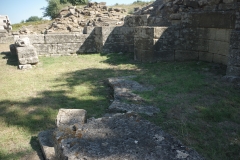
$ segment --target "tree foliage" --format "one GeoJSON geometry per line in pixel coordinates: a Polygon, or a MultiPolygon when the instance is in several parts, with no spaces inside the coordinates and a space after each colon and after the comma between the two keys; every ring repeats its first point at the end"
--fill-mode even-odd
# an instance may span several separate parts
{"type": "Polygon", "coordinates": [[[60,3],[64,4],[65,3],[71,3],[73,5],[82,5],[88,3],[88,0],[60,0],[60,3]]]}
{"type": "Polygon", "coordinates": [[[88,0],[45,0],[48,2],[48,6],[41,9],[44,10],[43,15],[44,13],[44,17],[50,17],[52,19],[56,18],[63,7],[64,7],[69,4],[76,5],[80,5],[88,3],[88,0]]]}
{"type": "Polygon", "coordinates": [[[28,18],[25,22],[30,22],[37,21],[41,21],[43,19],[40,17],[36,16],[32,16],[28,18]]]}

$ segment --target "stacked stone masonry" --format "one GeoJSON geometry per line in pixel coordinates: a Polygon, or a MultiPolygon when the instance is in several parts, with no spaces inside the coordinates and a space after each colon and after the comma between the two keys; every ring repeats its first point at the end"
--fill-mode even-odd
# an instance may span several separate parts
{"type": "MultiPolygon", "coordinates": [[[[100,27],[85,27],[82,33],[78,32],[73,32],[57,34],[31,35],[24,35],[29,37],[34,47],[36,48],[39,55],[70,55],[73,53],[90,53],[103,52],[110,53],[129,52],[134,53],[135,60],[143,62],[166,61],[177,61],[200,60],[228,65],[227,76],[235,76],[239,77],[240,73],[239,64],[239,31],[240,15],[239,11],[240,1],[235,0],[229,1],[216,1],[208,0],[205,2],[201,1],[174,0],[162,1],[158,0],[148,7],[147,12],[142,11],[135,15],[126,17],[123,26],[113,27],[106,26],[100,27]],[[158,24],[158,19],[161,19],[161,15],[164,22],[158,24]],[[178,6],[178,10],[173,10],[174,6],[178,6]]],[[[0,37],[0,43],[14,43],[14,39],[23,35],[13,37],[0,37]]]]}

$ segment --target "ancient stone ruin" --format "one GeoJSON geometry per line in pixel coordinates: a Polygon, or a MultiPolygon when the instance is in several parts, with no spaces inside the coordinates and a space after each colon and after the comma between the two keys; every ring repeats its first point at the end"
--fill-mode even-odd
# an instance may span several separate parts
{"type": "Polygon", "coordinates": [[[19,64],[19,69],[31,69],[33,64],[34,65],[37,64],[39,62],[38,55],[36,49],[33,45],[32,46],[28,37],[23,37],[25,38],[18,38],[15,42],[15,44],[10,45],[10,48],[11,52],[13,55],[17,55],[19,64]]]}
{"type": "Polygon", "coordinates": [[[86,111],[81,109],[60,109],[56,121],[56,129],[40,132],[38,136],[45,158],[46,159],[100,159],[104,160],[117,159],[132,159],[134,160],[149,159],[163,160],[168,159],[185,159],[202,160],[203,158],[195,151],[182,145],[179,141],[162,131],[161,128],[141,118],[136,112],[146,114],[150,116],[160,111],[157,108],[145,105],[137,105],[133,102],[144,100],[138,95],[131,92],[134,91],[148,91],[152,89],[152,87],[143,86],[131,79],[134,77],[119,77],[115,78],[109,78],[108,81],[109,85],[113,88],[114,99],[113,103],[109,107],[110,112],[103,117],[98,119],[92,118],[86,120],[86,111]],[[132,100],[130,104],[124,104],[120,101],[125,99],[132,100]],[[120,106],[113,108],[112,105],[117,102],[122,104],[123,108],[119,107],[120,106]],[[118,112],[128,112],[126,113],[116,113],[118,112]]]}
{"type": "MultiPolygon", "coordinates": [[[[96,53],[100,52],[111,53],[134,53],[134,59],[141,62],[172,61],[204,61],[218,63],[227,65],[227,70],[225,79],[231,81],[240,81],[240,0],[157,0],[152,4],[143,8],[136,8],[134,15],[126,16],[123,20],[120,14],[124,10],[108,8],[105,3],[90,3],[83,10],[72,6],[62,10],[55,22],[41,34],[35,35],[17,35],[4,37],[0,37],[0,43],[14,43],[17,38],[23,39],[27,37],[35,48],[36,53],[32,47],[15,47],[11,44],[11,52],[16,51],[19,56],[19,63],[35,63],[36,57],[41,56],[71,55],[77,53],[96,53]],[[31,58],[27,56],[21,60],[21,55],[31,55],[31,58]],[[122,19],[124,23],[118,24],[122,19]]],[[[135,103],[143,100],[137,95],[132,93],[130,90],[137,90],[141,85],[128,78],[110,78],[108,80],[114,91],[114,98],[113,103],[109,106],[109,110],[113,112],[126,112],[128,113],[109,114],[104,117],[96,119],[89,119],[85,122],[85,110],[60,110],[57,120],[57,128],[53,131],[40,132],[39,137],[43,150],[51,149],[43,152],[47,155],[56,156],[60,159],[203,159],[196,152],[185,147],[180,143],[165,133],[158,127],[140,118],[135,112],[146,114],[150,116],[158,113],[160,111],[153,106],[135,103]],[[125,103],[125,100],[129,100],[134,103],[125,103]],[[50,141],[48,135],[52,135],[53,139],[50,141]],[[78,114],[73,116],[72,113],[78,114]]],[[[148,86],[146,89],[152,90],[148,86]]]]}

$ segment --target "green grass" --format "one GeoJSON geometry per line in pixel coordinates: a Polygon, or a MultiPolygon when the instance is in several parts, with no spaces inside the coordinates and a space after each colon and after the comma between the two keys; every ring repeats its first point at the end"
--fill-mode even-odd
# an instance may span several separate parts
{"type": "Polygon", "coordinates": [[[13,57],[2,54],[0,56],[0,82],[1,86],[0,95],[0,125],[1,129],[0,136],[0,159],[18,159],[39,149],[36,137],[39,132],[54,127],[54,123],[57,113],[60,108],[78,108],[87,110],[89,117],[99,117],[106,113],[109,106],[110,90],[105,81],[109,77],[136,75],[135,80],[143,84],[155,86],[154,91],[139,93],[148,103],[160,108],[161,113],[153,117],[142,116],[160,126],[166,131],[182,141],[184,144],[194,148],[201,154],[208,159],[239,159],[240,141],[240,90],[233,85],[220,81],[225,69],[209,63],[199,62],[139,63],[132,60],[132,54],[121,55],[115,54],[97,54],[79,55],[76,57],[40,57],[40,64],[31,70],[23,71],[17,70],[17,59],[13,57]]]}

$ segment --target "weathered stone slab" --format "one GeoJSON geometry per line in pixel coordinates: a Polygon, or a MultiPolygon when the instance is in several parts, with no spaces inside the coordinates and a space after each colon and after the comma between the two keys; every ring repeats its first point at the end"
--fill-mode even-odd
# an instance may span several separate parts
{"type": "Polygon", "coordinates": [[[55,160],[55,152],[54,148],[53,135],[53,130],[46,130],[48,131],[43,131],[38,134],[38,137],[39,143],[41,147],[45,160],[55,160]]]}
{"type": "Polygon", "coordinates": [[[16,49],[18,57],[19,63],[23,65],[26,64],[35,64],[39,62],[38,56],[36,50],[34,46],[30,45],[26,47],[17,47],[16,49]]]}
{"type": "Polygon", "coordinates": [[[85,110],[81,109],[60,109],[57,116],[56,122],[56,126],[59,127],[64,126],[68,126],[76,124],[76,123],[81,124],[85,122],[86,114],[87,112],[85,110]]]}
{"type": "Polygon", "coordinates": [[[140,160],[149,159],[154,160],[183,159],[200,160],[204,159],[195,151],[182,145],[181,143],[166,133],[159,127],[147,121],[142,119],[137,115],[133,113],[129,113],[125,114],[116,114],[109,117],[104,117],[96,119],[89,119],[87,123],[78,126],[76,131],[65,131],[58,129],[55,133],[55,147],[57,159],[82,159],[95,160],[93,159],[104,160],[123,159],[140,160]]]}

